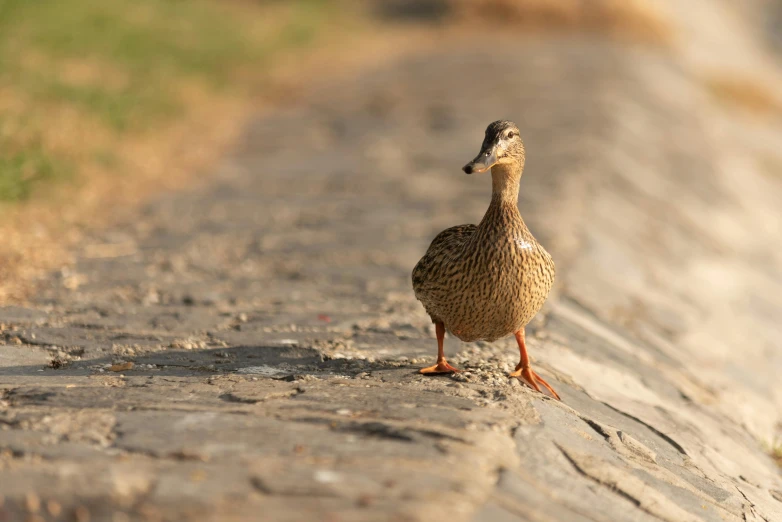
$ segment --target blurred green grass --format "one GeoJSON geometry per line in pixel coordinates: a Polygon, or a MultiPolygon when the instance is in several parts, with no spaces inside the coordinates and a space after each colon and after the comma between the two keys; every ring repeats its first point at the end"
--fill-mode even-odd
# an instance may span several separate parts
{"type": "Polygon", "coordinates": [[[190,102],[182,94],[182,88],[195,85],[208,92],[238,95],[262,82],[264,70],[277,53],[311,44],[328,15],[334,11],[334,1],[301,0],[268,2],[212,0],[0,0],[0,113],[4,115],[0,122],[0,201],[18,201],[28,198],[42,181],[69,179],[78,174],[84,158],[114,157],[108,150],[127,134],[152,132],[183,116],[190,102]],[[51,136],[69,129],[52,129],[51,113],[68,111],[70,124],[98,125],[105,133],[101,146],[91,150],[89,140],[62,148],[51,136]]]}
{"type": "Polygon", "coordinates": [[[776,463],[782,468],[782,440],[778,440],[770,445],[769,452],[776,463]]]}
{"type": "Polygon", "coordinates": [[[29,197],[33,184],[55,178],[55,171],[60,179],[67,178],[72,172],[71,166],[65,161],[57,161],[44,152],[38,147],[28,147],[27,149],[8,155],[3,154],[0,158],[0,200],[21,200],[29,197]]]}

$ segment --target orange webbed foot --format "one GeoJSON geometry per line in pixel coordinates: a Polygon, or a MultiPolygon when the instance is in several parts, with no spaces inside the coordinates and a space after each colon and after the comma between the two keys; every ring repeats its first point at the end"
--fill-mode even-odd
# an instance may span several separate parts
{"type": "Polygon", "coordinates": [[[462,371],[447,363],[445,359],[439,361],[436,365],[420,369],[419,372],[421,374],[427,375],[448,374],[462,371]]]}
{"type": "Polygon", "coordinates": [[[509,377],[515,377],[525,382],[537,391],[543,393],[538,383],[542,384],[551,394],[555,398],[561,401],[561,399],[554,389],[541,377],[529,367],[524,368],[518,365],[515,371],[509,374],[509,377]]]}

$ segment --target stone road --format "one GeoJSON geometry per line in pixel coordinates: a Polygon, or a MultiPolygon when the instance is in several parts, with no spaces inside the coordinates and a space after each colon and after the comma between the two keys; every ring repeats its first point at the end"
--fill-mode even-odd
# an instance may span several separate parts
{"type": "Polygon", "coordinates": [[[298,106],[260,117],[203,189],[161,197],[125,224],[91,236],[73,268],[54,274],[29,306],[0,308],[0,520],[59,520],[490,521],[782,521],[782,480],[766,449],[782,412],[779,373],[780,252],[772,211],[782,192],[780,182],[741,160],[755,153],[697,83],[666,52],[622,48],[584,38],[538,41],[492,40],[419,54],[318,88],[298,106]],[[527,330],[533,364],[564,398],[561,404],[506,378],[518,357],[512,338],[492,344],[445,341],[451,362],[467,370],[455,376],[424,378],[415,371],[433,360],[436,348],[432,326],[412,294],[409,272],[436,232],[450,225],[478,221],[489,202],[489,178],[463,175],[458,169],[477,152],[486,123],[501,117],[517,121],[528,149],[519,207],[529,226],[556,259],[559,278],[555,296],[527,330]]]}

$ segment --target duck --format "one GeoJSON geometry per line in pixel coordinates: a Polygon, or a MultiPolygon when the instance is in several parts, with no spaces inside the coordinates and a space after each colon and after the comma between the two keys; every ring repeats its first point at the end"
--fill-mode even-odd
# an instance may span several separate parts
{"type": "Polygon", "coordinates": [[[507,120],[499,120],[488,124],[479,155],[462,168],[467,175],[491,172],[492,194],[488,209],[478,225],[467,224],[450,227],[437,235],[412,272],[412,282],[415,295],[435,325],[438,350],[436,364],[419,370],[424,375],[448,374],[461,371],[447,362],[443,346],[446,331],[465,342],[482,341],[491,342],[514,334],[520,353],[520,361],[509,377],[517,378],[542,394],[541,385],[557,400],[561,400],[556,391],[531,368],[525,341],[525,327],[540,310],[548,297],[555,279],[555,265],[552,257],[534,237],[527,227],[518,209],[519,186],[525,163],[525,149],[517,124],[507,120]]]}

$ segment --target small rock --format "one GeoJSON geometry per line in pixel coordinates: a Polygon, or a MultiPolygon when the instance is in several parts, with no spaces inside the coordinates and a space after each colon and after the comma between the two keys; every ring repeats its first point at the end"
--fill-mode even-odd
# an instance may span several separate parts
{"type": "Polygon", "coordinates": [[[31,492],[25,496],[25,504],[28,512],[32,513],[36,513],[39,511],[41,503],[40,499],[35,493],[31,492]]]}
{"type": "Polygon", "coordinates": [[[374,501],[374,497],[368,494],[363,494],[358,497],[356,502],[359,507],[369,507],[374,501]]]}
{"type": "Polygon", "coordinates": [[[341,476],[336,472],[329,470],[316,470],[314,473],[314,481],[321,483],[335,483],[341,481],[341,476]]]}
{"type": "Polygon", "coordinates": [[[58,517],[62,511],[62,507],[57,501],[53,500],[49,500],[46,504],[47,510],[52,517],[58,517]]]}
{"type": "Polygon", "coordinates": [[[202,482],[207,478],[207,472],[202,469],[198,469],[193,472],[190,476],[190,480],[195,483],[202,482]]]}
{"type": "Polygon", "coordinates": [[[77,522],[90,522],[91,519],[89,510],[84,506],[78,506],[74,511],[74,517],[77,522]]]}

